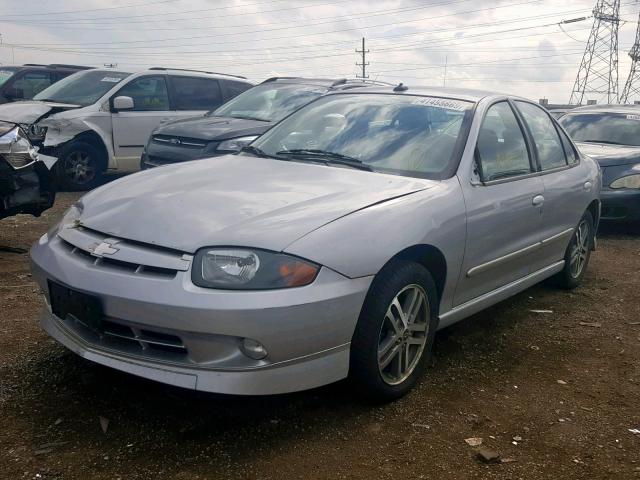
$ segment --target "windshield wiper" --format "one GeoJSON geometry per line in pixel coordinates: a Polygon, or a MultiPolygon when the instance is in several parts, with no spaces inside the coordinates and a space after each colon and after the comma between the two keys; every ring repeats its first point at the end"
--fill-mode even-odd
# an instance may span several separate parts
{"type": "Polygon", "coordinates": [[[262,150],[256,147],[251,145],[248,145],[241,148],[240,152],[245,152],[253,154],[260,157],[267,158],[272,158],[279,159],[279,157],[272,155],[268,154],[262,150]]]}
{"type": "Polygon", "coordinates": [[[618,145],[629,146],[631,145],[623,144],[616,142],[604,140],[573,140],[575,141],[585,143],[592,143],[607,144],[618,145]]]}
{"type": "Polygon", "coordinates": [[[269,120],[261,118],[249,116],[233,115],[229,115],[230,117],[238,119],[251,120],[263,122],[269,122],[269,120]]]}
{"type": "Polygon", "coordinates": [[[360,160],[356,158],[341,154],[336,152],[326,151],[318,149],[294,149],[290,150],[286,150],[277,152],[276,155],[282,155],[308,157],[313,157],[311,158],[321,160],[326,164],[336,164],[343,165],[362,170],[369,171],[374,171],[371,167],[360,160]]]}

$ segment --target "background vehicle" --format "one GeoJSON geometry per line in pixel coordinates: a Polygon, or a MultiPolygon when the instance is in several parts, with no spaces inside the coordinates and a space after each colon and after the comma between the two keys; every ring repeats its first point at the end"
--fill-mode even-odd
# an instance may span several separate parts
{"type": "Polygon", "coordinates": [[[4,103],[31,99],[37,94],[49,86],[66,77],[81,70],[87,70],[93,67],[59,64],[42,65],[38,64],[26,64],[21,66],[0,66],[0,104],[4,103]]]}
{"type": "Polygon", "coordinates": [[[37,153],[30,142],[26,134],[19,125],[0,121],[0,219],[9,216],[22,213],[38,216],[45,210],[52,206],[55,198],[55,191],[53,179],[50,170],[53,159],[49,162],[45,162],[37,153]]]}
{"type": "Polygon", "coordinates": [[[245,92],[217,109],[202,117],[183,119],[162,124],[151,134],[141,159],[141,168],[149,168],[166,164],[211,157],[238,151],[267,130],[277,122],[297,109],[322,95],[332,91],[362,87],[368,85],[385,83],[357,80],[337,79],[310,79],[291,77],[275,77],[267,80],[245,92]]]}
{"type": "Polygon", "coordinates": [[[602,204],[602,219],[629,222],[640,222],[640,107],[629,105],[602,105],[576,108],[561,118],[560,122],[571,136],[583,153],[597,160],[602,169],[603,175],[602,204]]]}
{"type": "Polygon", "coordinates": [[[138,170],[143,147],[152,130],[163,121],[206,113],[253,85],[242,78],[200,71],[168,69],[158,67],[136,73],[97,69],[76,73],[40,92],[32,102],[22,102],[0,106],[0,117],[23,125],[33,143],[40,146],[40,152],[58,158],[55,171],[57,179],[62,188],[80,190],[92,188],[98,184],[103,173],[107,170],[127,172],[138,170]]]}
{"type": "Polygon", "coordinates": [[[237,155],[150,170],[112,183],[92,192],[68,211],[60,225],[41,238],[31,251],[33,273],[52,308],[41,324],[51,336],[85,358],[148,378],[192,389],[237,394],[272,394],[316,387],[350,376],[368,395],[387,400],[399,397],[412,388],[425,367],[437,327],[445,327],[550,277],[565,289],[578,286],[586,271],[598,221],[600,170],[594,160],[580,156],[567,135],[542,107],[523,99],[456,89],[409,89],[402,86],[335,92],[317,99],[281,121],[237,155]]]}

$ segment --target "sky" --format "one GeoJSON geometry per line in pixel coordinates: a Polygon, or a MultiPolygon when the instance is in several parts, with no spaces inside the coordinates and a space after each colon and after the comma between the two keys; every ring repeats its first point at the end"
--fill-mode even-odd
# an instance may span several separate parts
{"type": "MultiPolygon", "coordinates": [[[[3,65],[29,63],[66,63],[96,66],[116,64],[118,70],[133,71],[152,66],[189,68],[243,75],[255,81],[277,76],[352,78],[361,73],[360,55],[355,52],[366,37],[367,61],[366,73],[370,78],[409,85],[430,85],[486,89],[524,96],[536,100],[546,97],[552,104],[568,102],[593,21],[592,18],[559,26],[559,22],[591,15],[596,0],[380,0],[333,0],[66,0],[46,1],[24,0],[0,0],[0,61],[3,65]]],[[[619,44],[619,89],[623,88],[631,63],[627,53],[634,42],[640,3],[636,0],[621,0],[619,44]]]]}

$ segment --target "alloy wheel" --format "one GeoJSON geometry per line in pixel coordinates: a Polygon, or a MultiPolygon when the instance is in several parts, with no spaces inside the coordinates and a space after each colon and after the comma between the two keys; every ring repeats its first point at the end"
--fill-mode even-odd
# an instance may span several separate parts
{"type": "Polygon", "coordinates": [[[570,273],[573,278],[578,278],[582,273],[587,262],[588,256],[589,255],[590,239],[589,225],[586,220],[582,220],[578,226],[575,232],[572,240],[570,258],[570,273]]]}
{"type": "Polygon", "coordinates": [[[395,296],[388,308],[380,332],[378,342],[378,366],[380,374],[384,382],[390,385],[397,385],[405,381],[412,373],[420,361],[427,341],[430,315],[430,310],[426,294],[423,288],[414,284],[405,287],[395,296]]]}
{"type": "Polygon", "coordinates": [[[91,182],[94,178],[96,174],[96,170],[89,154],[83,151],[74,151],[69,154],[65,160],[64,169],[65,175],[77,185],[82,185],[91,182]]]}

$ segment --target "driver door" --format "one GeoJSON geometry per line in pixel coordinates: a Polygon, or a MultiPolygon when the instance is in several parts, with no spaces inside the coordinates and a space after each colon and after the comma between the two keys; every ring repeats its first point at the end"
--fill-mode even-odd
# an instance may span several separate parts
{"type": "Polygon", "coordinates": [[[112,130],[115,159],[118,170],[127,171],[135,171],[139,169],[141,153],[151,133],[163,120],[171,118],[171,114],[166,75],[148,75],[135,78],[119,90],[112,98],[119,96],[127,96],[132,98],[134,103],[133,109],[122,111],[112,111],[112,130]]]}

